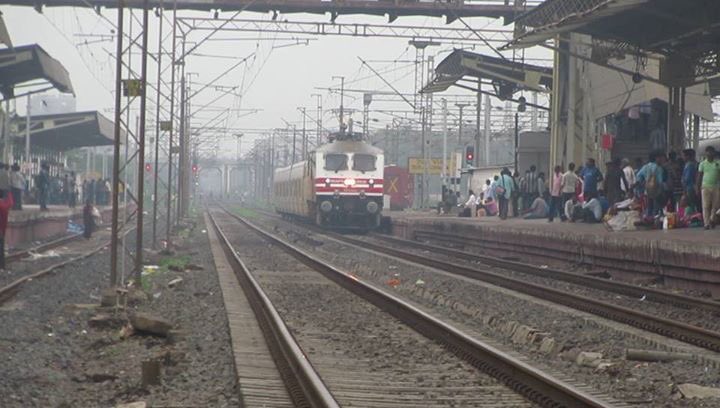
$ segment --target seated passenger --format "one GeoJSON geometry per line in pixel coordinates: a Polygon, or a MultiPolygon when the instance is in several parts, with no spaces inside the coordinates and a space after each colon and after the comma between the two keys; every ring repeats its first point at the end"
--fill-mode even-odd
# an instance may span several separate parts
{"type": "Polygon", "coordinates": [[[533,202],[528,210],[525,211],[523,218],[526,219],[538,219],[547,218],[549,209],[547,202],[541,197],[537,197],[533,202]]]}
{"type": "Polygon", "coordinates": [[[497,202],[491,198],[488,198],[483,201],[484,204],[478,205],[477,215],[481,217],[480,212],[482,209],[482,216],[494,216],[498,214],[498,209],[497,202]]]}
{"type": "Polygon", "coordinates": [[[582,205],[583,213],[583,221],[587,223],[598,223],[602,221],[604,215],[607,211],[609,207],[609,202],[602,194],[600,191],[600,197],[594,198],[582,205]]]}

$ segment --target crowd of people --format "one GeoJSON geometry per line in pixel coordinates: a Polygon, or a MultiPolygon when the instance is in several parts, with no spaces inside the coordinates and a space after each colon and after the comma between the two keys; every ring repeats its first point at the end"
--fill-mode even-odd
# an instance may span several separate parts
{"type": "Polygon", "coordinates": [[[566,169],[558,165],[554,167],[551,174],[547,176],[533,165],[522,176],[505,168],[491,180],[487,179],[479,194],[470,189],[467,200],[461,200],[459,192],[447,191],[440,210],[447,212],[455,206],[460,207],[459,216],[497,216],[501,219],[520,217],[527,219],[546,219],[552,223],[557,217],[562,221],[594,223],[609,221],[614,217],[631,220],[635,227],[668,228],[695,226],[703,226],[707,229],[714,228],[720,218],[720,158],[713,147],[708,147],[704,152],[704,159],[698,162],[695,150],[689,149],[683,150],[681,155],[656,151],[649,154],[646,162],[639,158],[632,161],[628,159],[607,161],[604,175],[593,159],[588,159],[584,165],[576,168],[575,163],[569,163],[566,169]],[[623,216],[630,211],[638,217],[634,219],[623,216]]]}
{"type": "Polygon", "coordinates": [[[45,163],[41,164],[39,173],[31,179],[35,182],[30,184],[30,179],[24,175],[17,163],[11,166],[0,162],[0,198],[12,194],[13,202],[12,210],[23,210],[23,203],[29,202],[38,204],[41,211],[48,211],[48,205],[64,205],[74,209],[80,200],[84,203],[89,202],[93,205],[109,205],[111,194],[111,179],[90,179],[79,182],[75,172],[71,172],[56,176],[51,175],[49,165],[45,163]]]}

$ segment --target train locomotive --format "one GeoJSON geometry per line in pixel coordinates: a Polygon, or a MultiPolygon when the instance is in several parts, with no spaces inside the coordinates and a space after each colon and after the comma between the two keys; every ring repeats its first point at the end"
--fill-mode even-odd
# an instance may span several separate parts
{"type": "Polygon", "coordinates": [[[305,161],[295,163],[287,167],[277,169],[274,174],[273,185],[273,201],[276,211],[282,215],[307,219],[322,227],[368,230],[377,228],[381,222],[383,203],[383,180],[384,158],[383,151],[363,141],[361,134],[354,133],[331,134],[330,142],[309,153],[305,161]]]}

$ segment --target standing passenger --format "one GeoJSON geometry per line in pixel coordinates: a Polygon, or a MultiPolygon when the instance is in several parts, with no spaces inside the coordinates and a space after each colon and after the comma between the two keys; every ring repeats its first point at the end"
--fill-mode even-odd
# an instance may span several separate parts
{"type": "Polygon", "coordinates": [[[5,269],[5,233],[7,228],[9,212],[14,203],[13,198],[11,194],[7,194],[4,198],[0,199],[0,269],[5,269]]]}
{"type": "Polygon", "coordinates": [[[557,212],[562,222],[565,221],[564,210],[563,212],[562,192],[563,180],[562,167],[558,165],[555,168],[550,180],[550,207],[548,215],[548,221],[552,223],[557,212]]]}
{"type": "Polygon", "coordinates": [[[12,167],[11,180],[10,178],[12,192],[14,203],[12,210],[22,210],[22,196],[23,192],[26,188],[26,181],[24,175],[20,172],[20,167],[16,162],[12,167]]]}
{"type": "Polygon", "coordinates": [[[716,158],[716,150],[711,146],[706,147],[706,157],[699,165],[696,186],[697,191],[700,192],[702,200],[703,217],[705,229],[709,229],[715,226],[714,218],[716,213],[720,207],[720,187],[718,183],[720,183],[720,162],[716,158]]]}
{"type": "Polygon", "coordinates": [[[497,185],[503,189],[502,193],[499,191],[496,192],[497,199],[499,206],[499,213],[500,219],[507,220],[508,210],[508,204],[513,192],[514,185],[512,177],[510,172],[508,168],[503,168],[500,175],[500,178],[497,185]]]}
{"type": "Polygon", "coordinates": [[[696,160],[696,153],[694,149],[686,149],[682,152],[685,163],[683,170],[681,181],[684,193],[686,197],[687,205],[696,208],[700,208],[700,201],[695,191],[695,182],[698,170],[698,164],[696,160]]]}
{"type": "Polygon", "coordinates": [[[44,162],[41,166],[41,172],[37,175],[36,180],[38,195],[38,200],[40,207],[40,211],[48,211],[47,204],[50,185],[49,166],[44,162]]]}
{"type": "Polygon", "coordinates": [[[593,158],[588,158],[586,164],[586,165],[580,174],[583,180],[583,191],[584,199],[586,202],[598,196],[598,183],[603,181],[603,175],[597,167],[593,158]]]}
{"type": "Polygon", "coordinates": [[[83,218],[84,228],[83,235],[85,239],[90,239],[94,230],[95,226],[94,215],[94,207],[90,199],[87,199],[83,211],[83,218]]]}
{"type": "Polygon", "coordinates": [[[572,201],[576,196],[576,189],[579,182],[579,178],[575,172],[575,163],[570,162],[568,166],[568,171],[563,174],[562,181],[562,207],[565,208],[568,201],[572,201]]]}
{"type": "Polygon", "coordinates": [[[621,168],[620,159],[616,159],[606,163],[607,168],[607,172],[604,184],[604,191],[611,207],[616,203],[622,200],[622,192],[629,190],[627,181],[624,172],[621,168]]]}

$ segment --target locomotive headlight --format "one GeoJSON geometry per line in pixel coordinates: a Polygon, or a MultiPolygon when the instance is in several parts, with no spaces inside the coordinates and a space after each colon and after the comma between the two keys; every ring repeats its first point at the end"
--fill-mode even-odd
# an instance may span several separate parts
{"type": "Polygon", "coordinates": [[[374,186],[375,180],[373,179],[369,179],[368,182],[368,184],[372,186],[373,184],[374,186]]]}
{"type": "Polygon", "coordinates": [[[322,201],[320,205],[320,210],[323,212],[328,213],[332,211],[333,206],[331,202],[329,201],[322,201]]]}
{"type": "Polygon", "coordinates": [[[348,178],[344,180],[344,184],[347,186],[351,186],[355,185],[355,179],[351,178],[348,178]]]}
{"type": "Polygon", "coordinates": [[[375,201],[371,201],[367,203],[366,208],[369,214],[374,214],[378,211],[379,207],[377,203],[375,201]]]}
{"type": "Polygon", "coordinates": [[[331,180],[328,178],[325,179],[325,183],[328,187],[330,184],[331,180]]]}

